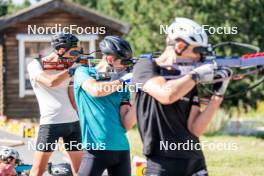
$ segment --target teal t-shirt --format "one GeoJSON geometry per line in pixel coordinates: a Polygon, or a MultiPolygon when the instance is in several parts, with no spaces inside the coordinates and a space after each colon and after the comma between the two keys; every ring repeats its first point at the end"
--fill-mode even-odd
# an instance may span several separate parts
{"type": "Polygon", "coordinates": [[[129,145],[128,140],[126,136],[125,131],[121,123],[120,114],[120,104],[121,102],[130,98],[128,91],[117,91],[107,96],[101,97],[95,97],[90,94],[81,88],[82,83],[88,79],[96,79],[96,69],[93,67],[79,66],[75,72],[74,79],[74,94],[78,111],[80,123],[82,134],[82,139],[83,147],[88,149],[99,150],[129,150],[129,145]]]}

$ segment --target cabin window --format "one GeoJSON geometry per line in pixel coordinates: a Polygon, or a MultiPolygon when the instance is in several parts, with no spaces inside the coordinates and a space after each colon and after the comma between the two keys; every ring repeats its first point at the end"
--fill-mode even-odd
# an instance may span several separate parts
{"type": "MultiPolygon", "coordinates": [[[[27,70],[27,64],[35,58],[39,57],[39,55],[46,55],[52,52],[52,48],[50,46],[50,40],[52,36],[53,35],[33,35],[21,34],[17,34],[18,45],[19,51],[18,49],[19,55],[19,95],[21,98],[27,95],[33,95],[34,93],[31,86],[28,73],[27,70]]],[[[96,47],[96,41],[98,37],[95,35],[77,35],[77,36],[80,40],[80,47],[83,47],[85,52],[90,52],[95,51],[96,47]]]]}
{"type": "Polygon", "coordinates": [[[33,60],[34,59],[39,57],[39,55],[42,51],[51,50],[49,42],[25,42],[25,91],[27,92],[32,91],[32,87],[29,79],[29,75],[27,71],[27,64],[33,60]]]}

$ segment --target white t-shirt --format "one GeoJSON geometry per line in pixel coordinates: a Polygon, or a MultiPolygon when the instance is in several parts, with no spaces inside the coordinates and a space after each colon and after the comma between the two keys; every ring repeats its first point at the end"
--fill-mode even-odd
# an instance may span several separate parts
{"type": "MultiPolygon", "coordinates": [[[[76,112],[73,108],[70,101],[68,93],[68,87],[71,80],[70,78],[61,83],[59,86],[49,88],[35,81],[36,77],[43,71],[42,67],[38,60],[34,59],[30,62],[27,67],[29,73],[30,81],[37,98],[39,106],[41,118],[40,116],[40,124],[51,124],[68,123],[78,121],[78,117],[76,112]]],[[[53,74],[58,73],[58,71],[51,70],[48,74],[53,74]]]]}

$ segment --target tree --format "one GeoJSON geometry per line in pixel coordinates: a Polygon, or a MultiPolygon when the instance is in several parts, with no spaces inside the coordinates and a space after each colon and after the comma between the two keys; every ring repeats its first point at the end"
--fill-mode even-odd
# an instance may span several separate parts
{"type": "Polygon", "coordinates": [[[7,1],[1,0],[0,1],[0,16],[3,16],[7,14],[8,12],[8,6],[6,2],[7,1]]]}
{"type": "Polygon", "coordinates": [[[22,4],[18,5],[13,3],[12,0],[5,1],[6,5],[7,3],[8,13],[6,14],[11,14],[15,13],[20,10],[30,6],[31,4],[32,3],[28,0],[24,0],[22,4]]]}
{"type": "Polygon", "coordinates": [[[32,3],[28,0],[24,0],[23,5],[21,6],[25,7],[29,7],[31,4],[32,3]]]}

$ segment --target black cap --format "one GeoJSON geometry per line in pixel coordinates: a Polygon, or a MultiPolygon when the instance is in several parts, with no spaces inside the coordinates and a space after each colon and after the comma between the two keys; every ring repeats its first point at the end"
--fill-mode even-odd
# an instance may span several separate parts
{"type": "Polygon", "coordinates": [[[61,33],[57,33],[59,34],[54,35],[52,38],[51,44],[53,48],[57,50],[61,48],[65,48],[69,49],[72,48],[77,47],[78,41],[79,41],[77,37],[75,35],[71,34],[61,33]]]}
{"type": "Polygon", "coordinates": [[[132,50],[129,43],[125,40],[118,36],[106,36],[99,44],[100,49],[103,54],[109,55],[113,55],[120,59],[128,59],[132,58],[132,50]]]}

